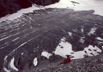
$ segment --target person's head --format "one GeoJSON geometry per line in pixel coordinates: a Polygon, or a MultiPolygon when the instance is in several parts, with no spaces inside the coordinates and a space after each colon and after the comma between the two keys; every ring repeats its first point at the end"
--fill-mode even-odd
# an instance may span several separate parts
{"type": "Polygon", "coordinates": [[[69,55],[65,55],[68,57],[69,57],[69,55]]]}

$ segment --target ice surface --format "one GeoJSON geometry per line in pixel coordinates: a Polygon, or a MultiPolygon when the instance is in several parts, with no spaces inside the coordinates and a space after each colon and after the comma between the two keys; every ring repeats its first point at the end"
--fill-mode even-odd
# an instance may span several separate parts
{"type": "Polygon", "coordinates": [[[61,41],[58,46],[57,46],[55,51],[54,52],[54,53],[63,57],[65,57],[66,54],[70,54],[72,51],[73,53],[72,49],[72,45],[70,43],[66,42],[64,36],[61,40],[61,41]]]}

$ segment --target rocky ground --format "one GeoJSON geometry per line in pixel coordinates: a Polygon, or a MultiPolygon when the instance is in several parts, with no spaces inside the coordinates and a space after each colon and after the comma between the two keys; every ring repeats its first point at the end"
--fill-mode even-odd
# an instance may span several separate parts
{"type": "Polygon", "coordinates": [[[60,60],[55,62],[49,63],[50,62],[41,63],[43,64],[38,67],[33,67],[30,69],[27,68],[21,72],[102,72],[103,70],[103,54],[100,55],[99,55],[91,57],[80,59],[76,59],[71,61],[70,63],[66,64],[60,65],[60,62],[63,60],[60,60]]]}
{"type": "MultiPolygon", "coordinates": [[[[28,64],[28,60],[34,61],[33,60],[36,56],[40,65],[41,64],[43,63],[42,59],[41,54],[43,51],[46,51],[53,54],[53,52],[58,45],[61,39],[61,38],[65,37],[67,42],[69,42],[72,46],[73,51],[78,51],[82,50],[89,45],[97,46],[98,47],[102,50],[103,40],[103,16],[93,14],[94,12],[93,10],[87,11],[75,11],[71,9],[58,9],[54,8],[56,9],[49,9],[41,10],[37,10],[32,13],[24,14],[23,16],[12,21],[10,21],[8,20],[1,23],[0,24],[0,70],[4,68],[2,67],[6,67],[8,69],[12,69],[9,67],[9,63],[14,56],[15,60],[15,66],[19,68],[17,64],[16,63],[20,57],[25,59],[20,61],[25,64],[22,65],[22,67],[24,67],[28,64]],[[95,30],[92,35],[90,32],[92,28],[95,28],[95,30]],[[69,35],[68,32],[72,32],[72,36],[69,35]],[[81,39],[85,41],[83,43],[80,41],[81,39]],[[98,41],[97,37],[101,38],[98,41]],[[23,55],[20,54],[24,53],[23,54],[23,55]],[[83,32],[82,30],[83,28],[83,32]]],[[[53,61],[57,60],[55,59],[60,59],[62,58],[55,55],[53,56],[51,56],[50,60],[53,61]]],[[[46,60],[46,63],[48,59],[45,59],[44,62],[44,64],[46,60]]],[[[40,69],[36,69],[34,70],[38,70],[40,69]]],[[[62,67],[63,65],[59,66],[62,67]]],[[[60,62],[56,63],[59,64],[59,63],[60,62]]],[[[51,70],[53,70],[52,67],[51,70]]],[[[37,72],[39,71],[34,71],[37,72]]],[[[76,61],[75,59],[74,61],[76,61]]],[[[54,70],[56,70],[55,68],[54,70]]],[[[41,71],[43,72],[43,70],[41,71]]],[[[54,65],[55,67],[55,64],[54,65]]],[[[45,72],[45,69],[44,70],[45,72]]]]}

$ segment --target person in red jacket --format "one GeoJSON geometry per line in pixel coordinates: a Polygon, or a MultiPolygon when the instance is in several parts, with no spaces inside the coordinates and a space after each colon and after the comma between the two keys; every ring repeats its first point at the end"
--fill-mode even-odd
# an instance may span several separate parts
{"type": "Polygon", "coordinates": [[[65,55],[68,57],[66,58],[64,58],[62,63],[61,61],[60,64],[65,64],[71,62],[71,59],[69,55],[65,55]]]}

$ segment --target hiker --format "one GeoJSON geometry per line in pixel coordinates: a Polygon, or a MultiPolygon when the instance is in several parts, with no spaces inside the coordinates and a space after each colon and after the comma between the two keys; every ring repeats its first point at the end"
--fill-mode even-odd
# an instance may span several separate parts
{"type": "Polygon", "coordinates": [[[83,52],[85,52],[84,57],[84,58],[88,58],[88,55],[86,51],[83,52]]]}
{"type": "Polygon", "coordinates": [[[67,56],[66,54],[67,58],[64,58],[62,63],[61,61],[60,64],[65,64],[71,62],[71,60],[68,54],[67,56]]]}

